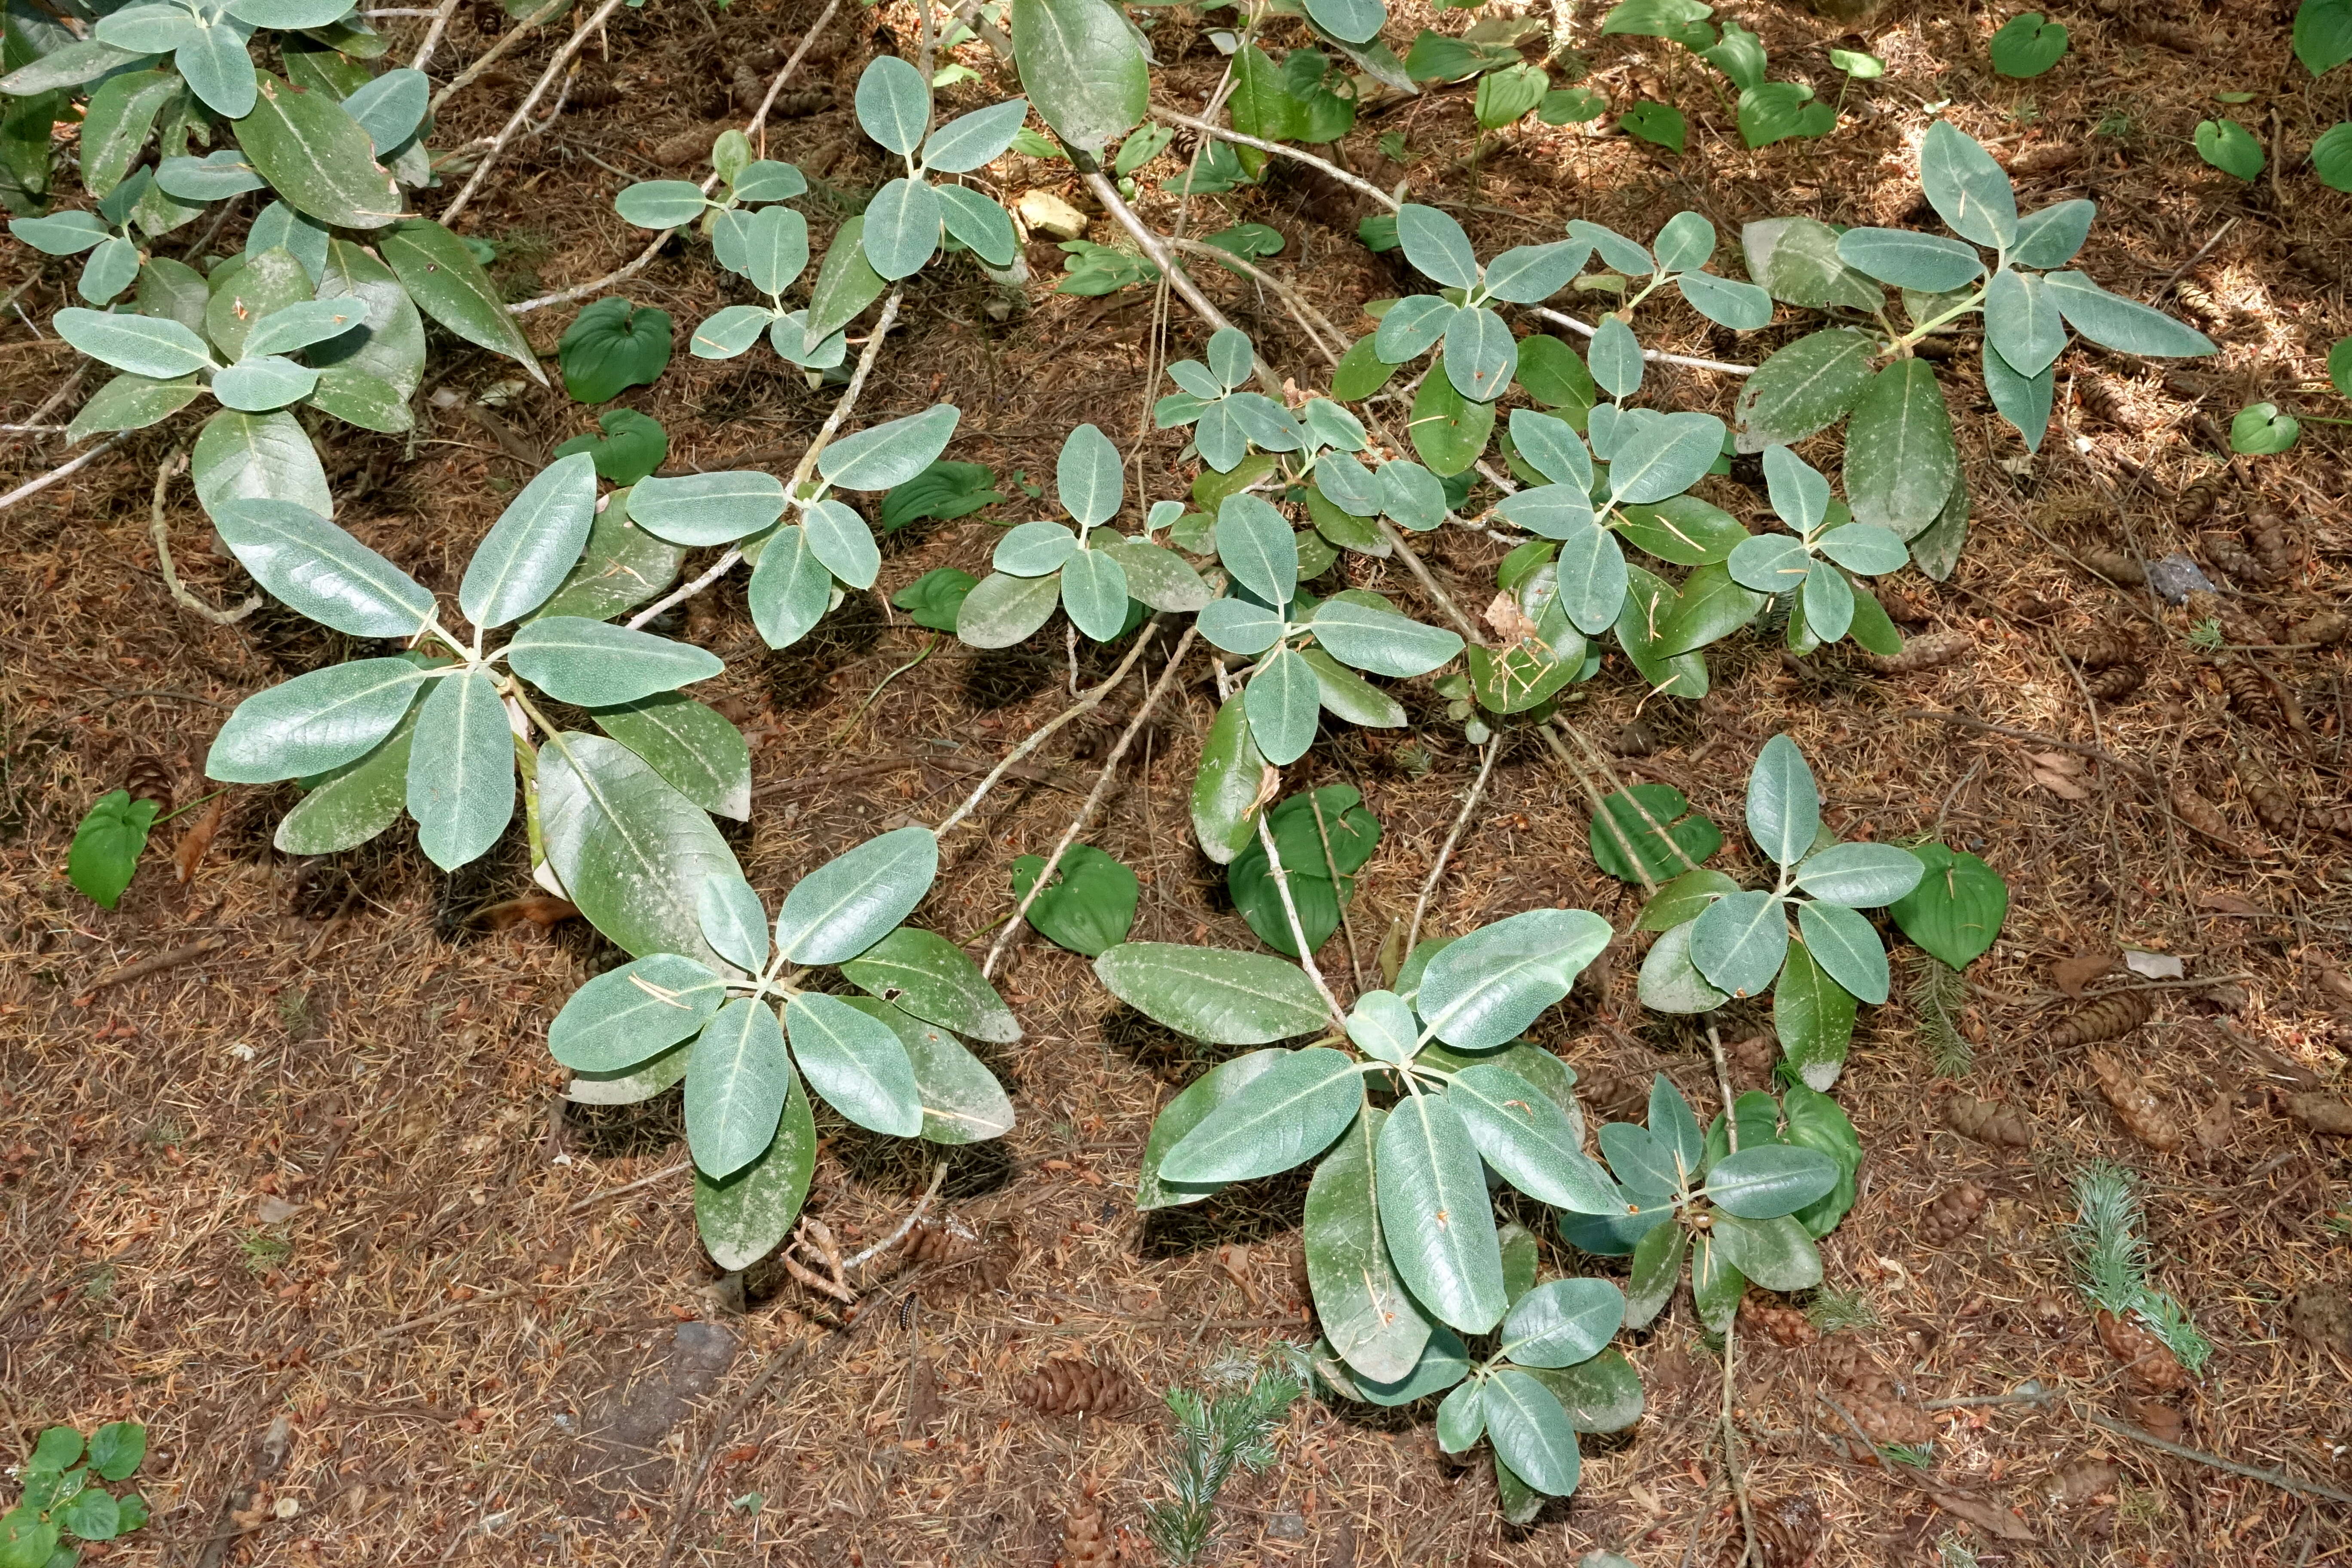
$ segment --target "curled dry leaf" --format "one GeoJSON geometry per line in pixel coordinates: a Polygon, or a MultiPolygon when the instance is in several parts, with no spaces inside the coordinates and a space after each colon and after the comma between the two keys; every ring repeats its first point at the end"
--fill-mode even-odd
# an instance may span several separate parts
{"type": "Polygon", "coordinates": [[[2147,1087],[2143,1069],[2121,1062],[2105,1052],[2093,1050],[2088,1057],[2102,1093],[2125,1128],[2134,1138],[2159,1152],[2171,1152],[2179,1149],[2183,1136],[2162,1100],[2147,1087]]]}
{"type": "Polygon", "coordinates": [[[2165,1442],[2181,1443],[2186,1434],[2186,1418],[2182,1410],[2162,1400],[2144,1397],[2135,1397],[2126,1401],[2126,1418],[2150,1436],[2165,1442]]]}
{"type": "Polygon", "coordinates": [[[477,922],[492,932],[503,932],[527,922],[546,930],[575,917],[580,912],[571,901],[542,893],[531,893],[488,906],[478,915],[477,922]]]}
{"type": "Polygon", "coordinates": [[[2062,1047],[2095,1043],[2119,1038],[2137,1028],[2154,1015],[2154,1003],[2144,990],[2109,993],[2092,1001],[2055,1024],[2048,1032],[2048,1044],[2062,1047]]]}
{"type": "Polygon", "coordinates": [[[226,816],[227,798],[225,795],[215,798],[211,805],[183,834],[173,851],[176,880],[184,885],[191,881],[219,831],[226,816]]]}
{"type": "Polygon", "coordinates": [[[2051,970],[2053,984],[2066,997],[2081,999],[2089,983],[2110,972],[2115,967],[2119,956],[2117,950],[2109,947],[2076,955],[2053,963],[2051,970]]]}
{"type": "Polygon", "coordinates": [[[2053,751],[2030,754],[2032,782],[2067,800],[2079,802],[2089,799],[2094,792],[2085,782],[2086,767],[2084,760],[2069,752],[2053,751]]]}
{"type": "Polygon", "coordinates": [[[2096,1501],[2103,1497],[2111,1497],[2121,1476],[2116,1466],[2100,1456],[2084,1456],[2062,1466],[2048,1477],[2042,1492],[2054,1507],[2072,1508],[2096,1501]]]}

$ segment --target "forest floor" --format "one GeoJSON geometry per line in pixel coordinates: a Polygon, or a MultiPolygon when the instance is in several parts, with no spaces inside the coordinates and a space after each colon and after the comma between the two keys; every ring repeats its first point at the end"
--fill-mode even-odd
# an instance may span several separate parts
{"type": "MultiPolygon", "coordinates": [[[[1867,1149],[1859,1204],[1824,1244],[1829,1289],[1818,1344],[1742,1330],[1735,1402],[1768,1568],[1939,1562],[2313,1568],[2352,1563],[2352,1508],[2150,1447],[2142,1433],[2352,1491],[2352,1152],[2286,1114],[2284,1096],[2342,1094],[2352,1037],[2345,650],[2257,654],[2272,700],[2232,707],[2189,616],[2086,569],[2092,552],[2189,552],[2221,580],[2273,517],[2284,526],[2271,580],[2231,584],[2231,643],[2290,634],[2352,571],[2342,437],[2309,424],[2290,454],[2228,462],[2216,430],[2243,402],[2336,413],[2320,368],[2351,326],[2352,203],[2309,175],[2303,150],[2345,116],[2345,85],[2312,82],[2289,53],[2289,5],[2050,7],[2074,30],[2072,53],[2030,81],[1983,65],[1997,15],[1951,0],[1898,4],[1851,35],[1790,6],[1733,7],[1762,33],[1774,74],[1837,92],[1829,47],[1867,47],[1888,62],[1847,92],[1832,137],[1748,152],[1682,51],[1643,38],[1600,38],[1603,5],[1575,0],[1574,37],[1612,114],[1595,126],[1528,121],[1465,167],[1475,131],[1466,87],[1369,113],[1340,154],[1465,222],[1482,250],[1555,237],[1570,216],[1646,237],[1685,209],[1929,226],[1910,153],[1931,105],[2013,163],[2024,206],[2089,195],[2101,205],[2084,266],[2111,289],[2186,313],[2225,346],[2220,358],[2164,373],[2077,347],[2060,366],[2062,406],[2030,461],[1977,377],[1971,334],[1944,370],[1976,502],[1968,553],[1949,584],[1905,574],[1888,602],[1913,637],[1949,634],[1949,663],[1884,675],[1846,650],[1722,644],[1701,702],[1644,703],[1614,658],[1567,709],[1623,774],[1672,784],[1727,826],[1771,734],[1792,733],[1817,769],[1833,826],[1884,837],[1935,831],[1981,854],[2014,896],[1996,950],[1969,971],[1971,1063],[1939,1062],[1902,995],[1866,1012],[1839,1094],[1867,1149]],[[2069,1275],[2069,1177],[2095,1156],[2142,1172],[2152,1268],[2216,1347],[2188,1390],[2159,1400],[2104,1350],[2069,1275]],[[2148,1022],[2101,1048],[2153,1096],[2135,1138],[2103,1095],[2088,1052],[2051,1043],[2073,992],[2132,991],[2154,1004],[2148,1022]],[[1857,1465],[1817,1396],[1907,1405],[1934,1432],[1922,1467],[1857,1465]],[[2095,701],[2063,657],[2103,628],[2144,650],[2136,691],[2095,701]],[[2275,150],[2251,184],[2206,166],[2194,123],[2219,111],[2256,126],[2275,150]],[[1945,1127],[1952,1092],[2004,1102],[2030,1129],[2026,1146],[1990,1146],[1945,1127]],[[1613,110],[1654,97],[1692,119],[1680,159],[1613,130],[1613,110]],[[1982,1211],[1958,1235],[1922,1213],[1962,1183],[1982,1211]],[[2183,977],[2149,979],[2105,960],[2126,948],[2178,957],[2183,977]],[[2162,808],[2188,790],[2220,814],[2218,834],[2162,808]]],[[[278,791],[179,818],[117,912],[83,900],[63,879],[79,813],[142,755],[160,759],[183,803],[228,708],[347,649],[275,605],[231,628],[195,618],[170,599],[148,541],[157,466],[187,437],[175,425],[0,514],[0,1412],[11,1447],[52,1421],[151,1423],[156,1523],[109,1560],[222,1563],[1021,1564],[1055,1560],[1066,1520],[1097,1500],[1135,1560],[1169,1436],[1158,1394],[1307,1342],[1296,1180],[1140,1219],[1129,1200],[1154,1112],[1205,1058],[1117,1007],[1081,960],[1031,934],[1013,951],[1005,988],[1027,1037],[990,1053],[1021,1114],[1002,1142],[950,1152],[935,1252],[870,1288],[859,1311],[755,1269],[738,1296],[696,1241],[675,1095],[622,1110],[566,1107],[543,1034],[555,1009],[614,954],[582,921],[541,927],[518,845],[452,878],[436,871],[404,826],[358,851],[309,863],[270,847],[278,791]],[[1014,1384],[1055,1355],[1113,1368],[1130,1395],[1104,1415],[1042,1415],[1014,1384]]],[[[990,464],[1013,500],[887,536],[879,588],[852,597],[802,646],[767,650],[751,626],[739,579],[691,602],[685,634],[720,653],[713,700],[753,739],[757,801],[730,834],[757,888],[904,821],[938,822],[980,772],[1069,700],[1060,637],[979,655],[908,624],[887,596],[935,566],[981,567],[1002,526],[1029,515],[1013,488],[1092,419],[1178,494],[1182,433],[1149,429],[1155,366],[1201,351],[1194,320],[1140,288],[1100,299],[1059,295],[1060,254],[1042,238],[1009,293],[961,263],[913,286],[860,416],[877,420],[950,397],[964,412],[950,457],[990,464]]],[[[1427,1415],[1301,1401],[1265,1477],[1236,1482],[1212,1560],[1265,1567],[1566,1563],[1595,1547],[1653,1567],[1735,1563],[1743,1529],[1722,1483],[1723,1369],[1685,1300],[1628,1346],[1648,1408],[1621,1436],[1588,1441],[1582,1489],[1530,1527],[1500,1524],[1484,1465],[1460,1468],[1436,1448],[1427,1415]]],[[[590,51],[572,108],[520,142],[466,223],[514,299],[611,270],[642,243],[610,210],[624,180],[688,172],[819,13],[812,0],[622,9],[590,51]]],[[[322,437],[341,522],[437,589],[506,500],[591,414],[506,363],[444,341],[412,438],[332,427],[322,437]]],[[[1409,913],[1477,755],[1424,682],[1400,687],[1412,728],[1337,728],[1290,781],[1360,787],[1386,835],[1327,963],[1336,972],[1409,913]]],[[[1636,891],[1603,876],[1587,850],[1588,803],[1539,743],[1509,741],[1436,900],[1441,933],[1543,904],[1589,906],[1630,927],[1636,891]]],[[[1204,661],[1163,706],[1087,837],[1138,869],[1138,937],[1255,945],[1186,829],[1186,793],[1215,690],[1204,661]]],[[[951,837],[922,921],[985,938],[1005,912],[1013,853],[1045,852],[1072,816],[1160,656],[951,837]]],[[[681,353],[628,395],[668,427],[673,468],[799,449],[833,399],[760,351],[725,363],[681,353]]],[[[1622,938],[1534,1035],[1580,1073],[1591,1110],[1666,1073],[1704,1109],[1714,1070],[1689,1021],[1643,1012],[1622,938]]],[[[1283,236],[1268,267],[1352,333],[1367,302],[1402,291],[1400,270],[1354,235],[1363,211],[1284,170],[1265,188],[1193,200],[1195,232],[1239,220],[1283,236]]],[[[869,187],[884,176],[847,112],[849,88],[904,6],[845,6],[793,83],[769,152],[869,187]]],[[[886,1236],[909,1212],[935,1153],[830,1127],[810,1208],[849,1245],[886,1236]]],[[[1277,301],[1213,267],[1202,285],[1301,385],[1325,369],[1277,301]]],[[[560,26],[451,103],[436,144],[493,132],[556,46],[560,26]]],[[[688,328],[721,302],[722,274],[677,243],[628,285],[688,328]]],[[[0,330],[4,417],[21,421],[75,362],[54,338],[0,330]]],[[[232,604],[250,584],[218,555],[183,479],[163,511],[193,587],[232,604]]],[[[1171,101],[1212,86],[1223,68],[1194,14],[1165,12],[1154,35],[1171,101]]],[[[1695,315],[1668,322],[1662,344],[1753,364],[1794,329],[1711,330],[1695,315]]],[[[1425,553],[1464,605],[1483,605],[1498,547],[1457,531],[1425,553]]],[[[1006,194],[1044,188],[1093,220],[1089,238],[1118,242],[1066,165],[1009,158],[1006,194]]],[[[456,68],[511,24],[494,5],[460,9],[437,68],[456,68]]],[[[1654,374],[1647,395],[1729,416],[1733,378],[1654,374]]],[[[65,455],[21,437],[0,448],[0,487],[65,455]]],[[[950,107],[1013,91],[983,48],[950,107]]],[[[1421,601],[1391,563],[1346,557],[1356,584],[1421,601]]],[[[25,294],[37,321],[68,299],[51,265],[25,294]]],[[[523,318],[550,362],[569,306],[523,318]]],[[[1167,227],[1178,199],[1146,171],[1144,214],[1167,227]]],[[[1725,479],[1706,493],[1744,517],[1761,494],[1725,479]]],[[[1546,1244],[1549,1270],[1610,1269],[1546,1244]]]]}

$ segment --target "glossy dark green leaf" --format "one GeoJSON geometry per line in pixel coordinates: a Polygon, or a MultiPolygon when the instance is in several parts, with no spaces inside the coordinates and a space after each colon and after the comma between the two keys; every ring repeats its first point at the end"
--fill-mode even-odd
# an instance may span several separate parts
{"type": "Polygon", "coordinates": [[[1802,940],[1790,942],[1784,968],[1774,992],[1773,1015],[1776,1036],[1790,1061],[1807,1086],[1824,1093],[1841,1075],[1855,1021],[1855,998],[1820,966],[1802,940]]]}
{"type": "Polygon", "coordinates": [[[1589,828],[1589,847],[1602,870],[1628,883],[1647,879],[1661,882],[1694,870],[1723,845],[1722,834],[1711,820],[1695,812],[1682,792],[1663,784],[1642,784],[1607,795],[1589,828]]]}
{"type": "Polygon", "coordinates": [[[437,223],[419,218],[397,221],[375,240],[382,256],[419,309],[464,340],[515,361],[543,385],[547,380],[532,350],[506,308],[503,296],[460,239],[437,223]]]}
{"type": "Polygon", "coordinates": [[[2010,898],[2006,882],[1979,858],[1931,841],[1910,851],[1925,869],[1916,887],[1887,906],[1889,912],[1910,940],[1952,969],[1962,969],[1990,949],[2005,921],[2010,898]]]}
{"type": "MultiPolygon", "coordinates": [[[[1051,883],[1028,905],[1027,922],[1056,944],[1091,958],[1125,941],[1135,917],[1140,889],[1134,872],[1116,858],[1087,844],[1074,844],[1063,851],[1051,883]]],[[[1015,903],[1027,897],[1045,862],[1040,856],[1021,856],[1013,862],[1012,885],[1015,903]]]]}
{"type": "Polygon", "coordinates": [[[592,405],[609,401],[632,386],[653,384],[670,361],[674,331],[672,318],[666,310],[638,306],[620,296],[606,296],[586,306],[565,330],[558,343],[558,357],[566,390],[574,400],[592,405]]]}
{"type": "Polygon", "coordinates": [[[114,909],[135,874],[137,860],[145,847],[160,805],[152,799],[132,800],[126,791],[117,789],[99,798],[77,826],[68,852],[68,873],[73,886],[102,908],[114,909]]]}

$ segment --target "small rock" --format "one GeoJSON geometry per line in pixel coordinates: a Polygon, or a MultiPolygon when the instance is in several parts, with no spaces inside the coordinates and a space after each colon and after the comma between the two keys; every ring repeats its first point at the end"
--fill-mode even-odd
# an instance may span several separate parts
{"type": "Polygon", "coordinates": [[[1083,237],[1087,226],[1087,217],[1067,202],[1047,191],[1033,189],[1021,194],[1014,205],[1014,213],[1033,233],[1044,233],[1063,240],[1074,240],[1083,237]]]}
{"type": "Polygon", "coordinates": [[[2184,603],[2192,592],[2217,593],[2217,589],[2194,561],[2183,552],[2175,553],[2147,564],[2147,583],[2169,604],[2178,605],[2184,603]]]}
{"type": "Polygon", "coordinates": [[[266,1194],[257,1201],[256,1211],[257,1219],[264,1225],[276,1225],[287,1222],[301,1212],[303,1205],[275,1194],[266,1194]]]}
{"type": "Polygon", "coordinates": [[[1306,1522],[1302,1515],[1296,1511],[1283,1510],[1272,1513],[1267,1517],[1265,1529],[1267,1535],[1286,1540],[1300,1540],[1305,1538],[1307,1531],[1306,1522]]]}

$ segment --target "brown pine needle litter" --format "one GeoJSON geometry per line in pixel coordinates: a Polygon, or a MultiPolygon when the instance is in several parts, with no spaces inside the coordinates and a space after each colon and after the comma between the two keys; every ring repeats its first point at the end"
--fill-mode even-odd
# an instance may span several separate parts
{"type": "MultiPolygon", "coordinates": [[[[2352,201],[2310,178],[2300,153],[2340,117],[2288,41],[2291,6],[2052,7],[2073,52],[2032,82],[1991,76],[1985,38],[2003,16],[1940,0],[1885,8],[1855,34],[1798,6],[1746,6],[1775,76],[1823,85],[1827,49],[1866,47],[1888,64],[1849,91],[1837,133],[1743,147],[1710,69],[1658,39],[1600,35],[1598,3],[1566,8],[1608,115],[1590,128],[1528,121],[1455,168],[1475,135],[1468,89],[1369,116],[1339,150],[1453,206],[1482,254],[1557,239],[1582,216],[1646,239],[1667,212],[1707,212],[1734,276],[1740,226],[1787,211],[1846,225],[1928,226],[1910,174],[1923,100],[1995,146],[2030,210],[2078,196],[2101,204],[2084,268],[2124,294],[2153,301],[2209,236],[2235,222],[2185,276],[2227,310],[2202,389],[2074,350],[2057,367],[2058,424],[2031,458],[1984,408],[1972,328],[1943,372],[1973,495],[1972,538],[1950,584],[1904,572],[1884,584],[1916,650],[1887,666],[1742,639],[1713,658],[1702,702],[1650,698],[1612,652],[1565,717],[1639,778],[1674,784],[1761,871],[1738,830],[1748,764],[1769,735],[1790,732],[1816,770],[1842,836],[1938,835],[2010,882],[1999,944],[1969,970],[1966,1073],[1945,1078],[1904,1005],[1864,1010],[1840,1100],[1866,1149],[1859,1204],[1828,1242],[1826,1283],[1873,1308],[1805,1344],[1778,1301],[1738,1332],[1744,1475],[1770,1568],[1958,1562],[2300,1568],[2340,1561],[2352,1487],[2347,1308],[2348,489],[2339,435],[2309,422],[2293,450],[2230,462],[2203,435],[2244,401],[2328,413],[2352,201]],[[2070,1281],[2066,1172],[2100,1154],[2142,1172],[2147,1241],[2174,1294],[2215,1347],[2193,1387],[2097,1321],[2070,1281]],[[2135,1137],[2078,1058],[2100,1046],[2186,1123],[2219,1095],[2242,1109],[2220,1147],[2135,1137]],[[2036,1005],[2052,961],[2103,943],[2180,954],[2189,981],[2036,1005]],[[1884,1386],[1832,1393],[1903,1446],[1875,1467],[1844,1462],[1863,1447],[1813,1394],[1843,1341],[1900,1373],[1884,1386]],[[2278,181],[2242,186],[2196,158],[2198,123],[2232,111],[2266,139],[2278,181]],[[2147,565],[2182,553],[2212,568],[2225,647],[2147,587],[2147,565]],[[1681,160],[1613,130],[1642,98],[1672,99],[1694,122],[1681,160]],[[2189,1414],[2169,1449],[2096,1425],[2156,1396],[2189,1414]],[[1964,1183],[1984,1194],[1973,1223],[1938,1247],[1921,1245],[1922,1217],[1964,1183]],[[2030,1382],[2063,1397],[1929,1410],[2030,1382]],[[2305,85],[2218,109],[2221,86],[2305,85]],[[2185,33],[2193,52],[2143,36],[2136,18],[2185,33]]],[[[105,1560],[311,1565],[554,1563],[646,1568],[677,1531],[678,1563],[1043,1564],[1108,1561],[1158,1493],[1162,1417],[1045,1416],[1016,1395],[1058,1357],[1114,1366],[1140,1390],[1197,1383],[1205,1365],[1275,1339],[1312,1342],[1294,1262],[1304,1181],[1139,1216],[1131,1198],[1145,1131],[1213,1058],[1115,1005],[1079,958],[1033,938],[1004,969],[1025,1037],[987,1051],[1022,1116],[1003,1143],[958,1150],[922,1241],[851,1312],[762,1267],[728,1282],[696,1244],[676,1097],[621,1110],[561,1106],[543,1047],[554,1009],[616,955],[583,921],[485,917],[532,891],[519,855],[444,877],[404,830],[301,865],[270,847],[281,792],[236,790],[184,886],[166,859],[177,824],[110,916],[61,879],[79,814],[100,794],[196,800],[223,714],[268,684],[353,649],[267,605],[235,626],[202,622],[172,602],[148,543],[152,476],[176,437],[140,432],[0,517],[0,1339],[5,1460],[47,1424],[139,1416],[157,1521],[105,1560]]],[[[1030,730],[1067,703],[1059,644],[980,656],[948,644],[886,685],[929,636],[887,597],[939,566],[982,570],[1023,502],[890,536],[877,593],[853,595],[804,644],[768,651],[751,630],[738,578],[706,595],[714,698],[741,704],[755,742],[753,824],[729,829],[757,888],[904,820],[935,821],[1030,730]]],[[[1434,1449],[1427,1415],[1300,1402],[1265,1477],[1234,1482],[1219,1545],[1234,1563],[1548,1567],[1614,1550],[1642,1564],[1736,1561],[1746,1542],[1711,1432],[1722,1367],[1685,1306],[1625,1343],[1646,1413],[1624,1438],[1586,1439],[1583,1485],[1522,1531],[1494,1524],[1492,1494],[1434,1449]]],[[[614,14],[547,134],[519,140],[467,212],[518,300],[601,277],[643,246],[610,197],[667,147],[708,146],[741,63],[772,69],[811,27],[812,0],[614,14]]],[[[1160,342],[1149,293],[1054,293],[1061,253],[1031,246],[1034,279],[1001,290],[967,268],[932,279],[879,364],[866,403],[877,421],[950,395],[964,411],[951,457],[1051,472],[1063,433],[1094,419],[1174,495],[1181,433],[1150,430],[1152,362],[1202,352],[1180,307],[1160,342]]],[[[462,351],[446,363],[457,405],[396,437],[336,428],[328,453],[340,522],[441,593],[528,471],[464,407],[512,373],[462,351]]],[[[1451,864],[1429,928],[1439,935],[1547,903],[1591,908],[1630,929],[1638,902],[1585,849],[1589,808],[1540,744],[1507,742],[1451,864]]],[[[1423,682],[1397,687],[1411,727],[1330,726],[1316,757],[1358,786],[1387,837],[1358,889],[1360,934],[1407,915],[1480,760],[1423,682]]],[[[1087,837],[1137,870],[1138,936],[1256,946],[1181,826],[1213,689],[1173,690],[1087,837]]],[[[1715,1106],[1705,1033],[1635,1005],[1630,938],[1533,1037],[1576,1068],[1587,1117],[1635,1119],[1654,1072],[1715,1106]]],[[[727,468],[734,454],[807,437],[832,397],[774,368],[680,354],[628,400],[667,425],[677,468],[727,468]]],[[[1093,783],[1083,735],[1059,735],[985,809],[920,915],[929,929],[986,931],[1008,902],[1005,861],[1045,851],[1093,783]]],[[[1285,240],[1265,265],[1352,335],[1405,286],[1291,174],[1194,201],[1193,230],[1264,222],[1285,240]]],[[[842,8],[771,127],[768,148],[847,195],[877,186],[889,164],[855,132],[847,89],[875,52],[921,30],[906,5],[842,8]]],[[[855,1128],[824,1124],[812,1204],[848,1255],[888,1235],[923,1193],[921,1152],[893,1156],[855,1128]]],[[[568,28],[529,38],[439,114],[436,146],[493,134],[568,28]]],[[[688,326],[732,300],[698,241],[681,237],[621,289],[688,326]]],[[[1226,68],[1205,14],[1152,11],[1166,100],[1199,105],[1226,68]]],[[[75,372],[66,345],[8,319],[0,402],[21,423],[75,372]]],[[[1289,374],[1321,363],[1269,294],[1215,267],[1196,275],[1289,374]]],[[[167,500],[185,586],[211,605],[251,585],[207,536],[184,484],[167,500]]],[[[1414,541],[1436,578],[1480,603],[1500,549],[1455,530],[1414,541]]],[[[1668,306],[1660,346],[1754,363],[1792,328],[1733,335],[1668,306]]],[[[527,389],[499,412],[531,453],[593,427],[561,394],[527,389]]],[[[1642,401],[1730,416],[1738,386],[1657,365],[1642,401]]],[[[3,261],[31,315],[70,302],[73,275],[14,247],[3,261]]],[[[495,5],[460,7],[436,71],[480,57],[513,23],[495,5]]],[[[990,178],[1059,195],[1116,237],[1062,162],[1013,158],[990,178]]],[[[1017,90],[982,45],[950,52],[991,79],[940,89],[967,110],[1017,90]]],[[[1401,563],[1349,557],[1347,584],[1426,609],[1401,563]]],[[[1545,1269],[1623,1277],[1523,1215],[1545,1269]]],[[[14,433],[0,489],[73,455],[14,433]]],[[[1388,35],[1460,34],[1473,18],[1401,4],[1388,35]]],[[[1701,492],[1761,527],[1764,499],[1735,477],[1701,492]]],[[[1731,1009],[1727,1040],[1769,1040],[1769,1011],[1731,1009]]],[[[574,308],[520,318],[549,351],[574,308]]],[[[1146,213],[1172,226],[1177,205],[1149,174],[1146,213]]],[[[1308,44],[1302,24],[1274,17],[1276,51],[1308,44]]],[[[401,58],[427,24],[385,18],[401,58]]]]}

